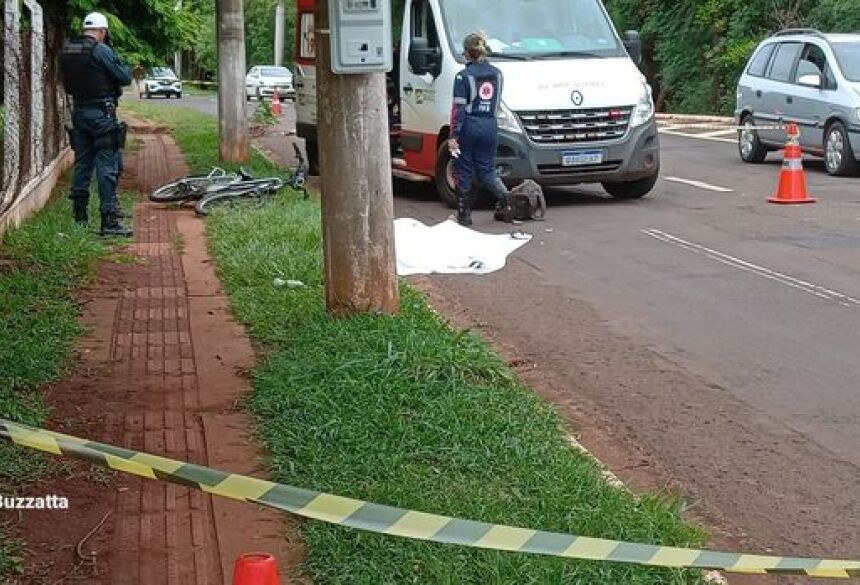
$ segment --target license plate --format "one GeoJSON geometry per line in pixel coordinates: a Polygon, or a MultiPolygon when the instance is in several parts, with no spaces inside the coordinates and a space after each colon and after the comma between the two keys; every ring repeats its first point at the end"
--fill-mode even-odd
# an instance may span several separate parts
{"type": "Polygon", "coordinates": [[[562,166],[571,166],[588,165],[601,164],[603,161],[603,151],[595,150],[597,151],[578,151],[564,152],[562,155],[562,166]]]}

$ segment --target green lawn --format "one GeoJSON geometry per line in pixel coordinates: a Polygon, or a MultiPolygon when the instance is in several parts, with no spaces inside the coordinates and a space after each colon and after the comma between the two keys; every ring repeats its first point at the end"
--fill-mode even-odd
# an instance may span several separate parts
{"type": "MultiPolygon", "coordinates": [[[[0,416],[40,427],[49,413],[39,389],[42,384],[59,379],[70,365],[73,340],[84,332],[79,324],[80,308],[75,300],[76,293],[91,279],[96,261],[107,253],[107,246],[89,231],[77,227],[72,220],[69,202],[65,197],[68,185],[57,187],[55,199],[43,210],[19,228],[7,232],[0,242],[0,369],[0,416]]],[[[10,495],[25,485],[38,480],[50,465],[49,460],[29,450],[20,449],[0,440],[0,493],[10,495]]],[[[20,544],[4,536],[4,518],[0,515],[0,580],[20,566],[20,544]]],[[[95,216],[96,203],[94,201],[90,216],[95,216]]]]}
{"type": "MultiPolygon", "coordinates": [[[[324,308],[319,204],[286,193],[268,206],[221,211],[207,220],[208,241],[234,310],[264,352],[254,374],[254,393],[249,403],[260,436],[269,450],[273,478],[285,483],[397,506],[478,520],[594,536],[672,545],[702,545],[702,532],[682,521],[676,500],[652,495],[637,498],[607,485],[595,463],[567,445],[562,418],[523,385],[477,334],[450,330],[414,288],[403,285],[403,312],[397,317],[367,316],[350,319],[330,319],[324,308]],[[274,277],[303,281],[307,287],[291,289],[272,286],[274,277]]],[[[358,532],[314,521],[301,524],[308,555],[301,570],[317,583],[639,583],[695,583],[701,579],[698,572],[582,562],[424,543],[358,532]]],[[[203,170],[217,162],[215,119],[185,110],[134,103],[134,111],[172,127],[194,170],[203,170]]],[[[260,172],[272,171],[262,159],[255,158],[250,167],[260,172]]]]}

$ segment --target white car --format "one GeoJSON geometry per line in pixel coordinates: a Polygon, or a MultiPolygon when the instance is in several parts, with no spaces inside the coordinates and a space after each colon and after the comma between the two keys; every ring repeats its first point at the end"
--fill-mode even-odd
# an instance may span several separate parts
{"type": "Polygon", "coordinates": [[[295,99],[295,90],[293,84],[293,73],[285,67],[267,66],[256,66],[251,69],[246,77],[245,88],[247,100],[254,98],[261,100],[266,97],[273,97],[276,88],[280,98],[295,99]]]}
{"type": "Polygon", "coordinates": [[[181,82],[172,69],[165,67],[154,67],[147,70],[147,76],[141,81],[140,90],[140,97],[148,99],[155,95],[163,95],[169,99],[174,95],[178,98],[182,98],[182,86],[181,82]]]}

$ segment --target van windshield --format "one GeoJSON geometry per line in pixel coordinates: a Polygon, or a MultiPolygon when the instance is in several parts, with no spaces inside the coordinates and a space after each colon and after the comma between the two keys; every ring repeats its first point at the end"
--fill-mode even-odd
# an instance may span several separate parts
{"type": "Polygon", "coordinates": [[[472,0],[441,0],[444,23],[455,55],[461,55],[463,39],[472,32],[483,31],[488,36],[491,51],[499,57],[514,55],[529,58],[544,58],[572,56],[620,57],[626,54],[620,44],[609,20],[598,0],[494,0],[483,5],[472,0]]]}
{"type": "Polygon", "coordinates": [[[860,82],[860,43],[854,42],[834,42],[832,46],[844,76],[850,81],[855,82],[860,82]]]}

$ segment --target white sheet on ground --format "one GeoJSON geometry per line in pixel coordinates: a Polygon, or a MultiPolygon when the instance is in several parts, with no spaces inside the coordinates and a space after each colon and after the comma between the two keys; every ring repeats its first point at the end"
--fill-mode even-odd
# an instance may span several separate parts
{"type": "Polygon", "coordinates": [[[397,268],[398,275],[430,274],[434,273],[449,274],[486,274],[499,270],[505,266],[507,258],[510,254],[531,240],[532,236],[527,234],[486,234],[461,226],[451,219],[433,226],[428,226],[408,217],[395,220],[395,233],[397,268]]]}

